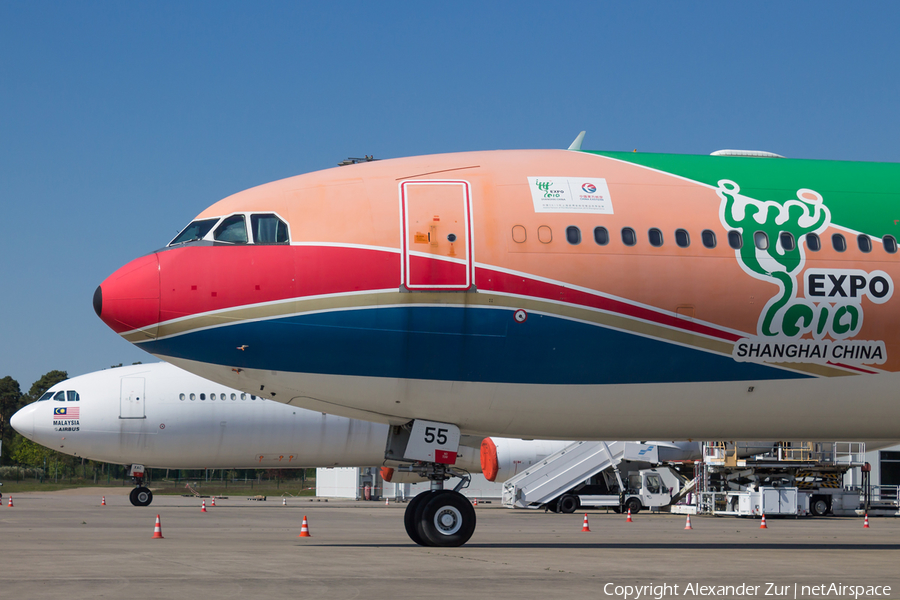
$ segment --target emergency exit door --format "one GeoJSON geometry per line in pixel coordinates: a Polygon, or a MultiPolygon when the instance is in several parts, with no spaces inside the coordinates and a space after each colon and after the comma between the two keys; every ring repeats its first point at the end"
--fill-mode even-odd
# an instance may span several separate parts
{"type": "Polygon", "coordinates": [[[409,290],[465,290],[471,288],[473,281],[473,270],[470,187],[468,181],[425,181],[418,180],[401,182],[401,212],[403,220],[402,261],[402,282],[409,290]]]}
{"type": "Polygon", "coordinates": [[[121,381],[120,406],[120,419],[141,419],[145,417],[145,409],[144,411],[145,399],[144,395],[145,387],[145,379],[136,377],[123,377],[121,381]]]}

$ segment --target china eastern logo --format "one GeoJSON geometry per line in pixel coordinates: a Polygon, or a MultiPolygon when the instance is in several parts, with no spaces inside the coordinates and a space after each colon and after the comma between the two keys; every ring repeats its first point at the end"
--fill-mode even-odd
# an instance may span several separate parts
{"type": "Polygon", "coordinates": [[[582,185],[582,189],[585,193],[589,194],[593,194],[597,192],[597,188],[594,184],[590,183],[586,183],[582,185]]]}
{"type": "Polygon", "coordinates": [[[780,290],[764,306],[757,323],[757,336],[741,339],[735,344],[733,356],[736,360],[754,362],[785,362],[861,364],[884,364],[886,351],[884,341],[854,340],[861,330],[864,318],[863,299],[875,304],[882,304],[891,298],[893,290],[891,278],[883,271],[866,272],[858,269],[804,269],[806,261],[806,235],[823,233],[831,223],[831,215],[820,194],[810,188],[796,191],[797,199],[783,201],[759,200],[741,194],[738,184],[729,180],[720,180],[716,191],[720,199],[720,220],[727,229],[738,232],[742,239],[741,248],[734,253],[744,271],[755,278],[776,284],[780,290]],[[798,277],[803,283],[803,296],[798,298],[798,277]]]}

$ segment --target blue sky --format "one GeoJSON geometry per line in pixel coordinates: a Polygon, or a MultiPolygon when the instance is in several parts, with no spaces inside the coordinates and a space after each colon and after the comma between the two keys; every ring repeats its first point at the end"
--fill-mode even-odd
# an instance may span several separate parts
{"type": "Polygon", "coordinates": [[[151,358],[115,335],[94,315],[90,302],[95,287],[119,266],[162,245],[206,206],[227,195],[272,180],[332,166],[346,157],[372,154],[380,158],[466,150],[566,147],[584,128],[586,149],[705,153],[724,148],[762,149],[793,157],[900,162],[900,125],[897,117],[900,2],[454,2],[450,3],[298,2],[32,2],[5,0],[0,6],[0,192],[4,229],[0,244],[0,376],[11,375],[26,389],[46,371],[59,368],[73,375],[151,358]]]}

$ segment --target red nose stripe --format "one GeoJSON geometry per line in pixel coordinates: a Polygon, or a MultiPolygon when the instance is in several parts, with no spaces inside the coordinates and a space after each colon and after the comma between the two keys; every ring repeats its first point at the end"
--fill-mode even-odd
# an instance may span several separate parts
{"type": "Polygon", "coordinates": [[[155,334],[155,325],[159,320],[159,268],[156,253],[136,259],[115,272],[101,284],[102,294],[102,306],[100,317],[108,326],[118,333],[151,327],[150,335],[155,334]]]}

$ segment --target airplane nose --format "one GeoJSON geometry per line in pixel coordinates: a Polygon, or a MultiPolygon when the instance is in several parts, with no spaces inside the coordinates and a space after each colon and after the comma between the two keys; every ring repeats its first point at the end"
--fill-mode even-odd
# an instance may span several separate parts
{"type": "Polygon", "coordinates": [[[160,297],[159,263],[157,254],[153,253],[130,262],[110,275],[94,292],[93,305],[95,311],[104,323],[118,333],[141,332],[141,339],[155,338],[159,319],[160,297]]]}
{"type": "Polygon", "coordinates": [[[29,439],[34,439],[34,407],[29,405],[16,412],[10,419],[10,425],[20,434],[29,439]]]}

